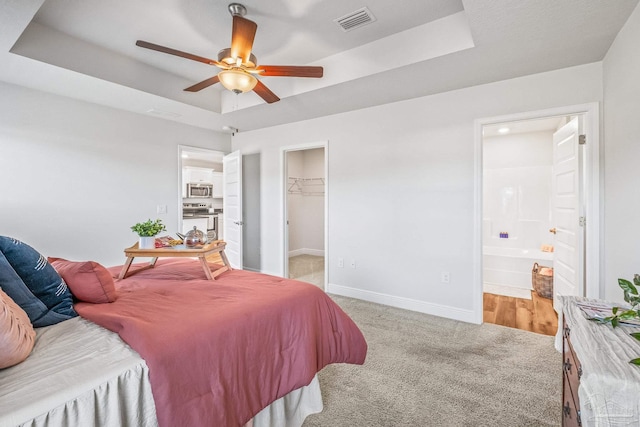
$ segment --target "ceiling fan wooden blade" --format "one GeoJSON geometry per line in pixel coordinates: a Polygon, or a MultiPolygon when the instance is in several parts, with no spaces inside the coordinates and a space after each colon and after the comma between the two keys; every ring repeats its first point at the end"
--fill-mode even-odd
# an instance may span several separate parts
{"type": "Polygon", "coordinates": [[[300,77],[321,78],[323,75],[323,67],[319,66],[283,66],[259,65],[256,70],[260,72],[259,76],[275,76],[296,77],[300,77]]]}
{"type": "Polygon", "coordinates": [[[185,89],[183,90],[186,91],[193,92],[197,92],[208,87],[213,85],[219,82],[219,78],[216,74],[216,76],[210,78],[196,84],[185,89]]]}
{"type": "Polygon", "coordinates": [[[257,29],[257,24],[236,14],[233,18],[232,36],[231,45],[231,56],[233,59],[242,58],[242,62],[244,63],[250,59],[251,52],[254,39],[257,29]]]}
{"type": "Polygon", "coordinates": [[[276,95],[269,89],[259,80],[258,80],[256,85],[253,90],[255,92],[264,100],[268,103],[272,103],[276,102],[281,99],[276,95]]]}
{"type": "Polygon", "coordinates": [[[195,55],[185,52],[163,46],[140,40],[137,40],[136,43],[137,46],[177,56],[215,66],[227,68],[218,62],[218,61],[211,59],[195,55]]]}

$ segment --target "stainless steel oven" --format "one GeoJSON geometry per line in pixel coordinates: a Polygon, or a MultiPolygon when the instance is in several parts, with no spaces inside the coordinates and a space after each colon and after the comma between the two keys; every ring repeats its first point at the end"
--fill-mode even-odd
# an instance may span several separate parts
{"type": "Polygon", "coordinates": [[[219,234],[218,229],[218,216],[217,214],[213,215],[209,214],[211,215],[207,215],[207,238],[213,240],[218,239],[219,234]]]}
{"type": "Polygon", "coordinates": [[[213,193],[213,184],[205,183],[187,183],[187,197],[192,198],[211,198],[213,193]]]}

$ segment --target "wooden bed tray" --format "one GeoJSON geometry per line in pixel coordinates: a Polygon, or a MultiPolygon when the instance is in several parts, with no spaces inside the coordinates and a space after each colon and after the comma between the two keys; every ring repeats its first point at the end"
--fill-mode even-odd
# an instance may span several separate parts
{"type": "Polygon", "coordinates": [[[127,259],[117,279],[123,279],[139,272],[154,267],[158,258],[163,257],[197,257],[200,261],[206,275],[209,280],[213,280],[219,275],[232,269],[224,251],[226,246],[226,242],[218,240],[209,243],[203,246],[188,248],[181,245],[169,248],[141,249],[138,248],[138,243],[124,250],[127,259]],[[219,253],[223,263],[222,267],[212,272],[207,262],[206,257],[214,253],[219,253]],[[152,259],[148,265],[129,272],[129,269],[135,257],[151,257],[152,259]]]}

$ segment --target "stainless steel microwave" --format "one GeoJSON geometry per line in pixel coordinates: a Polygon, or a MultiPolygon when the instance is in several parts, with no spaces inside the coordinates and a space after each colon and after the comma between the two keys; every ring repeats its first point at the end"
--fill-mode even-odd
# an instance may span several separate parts
{"type": "Polygon", "coordinates": [[[205,183],[187,183],[187,197],[192,198],[211,198],[213,193],[213,184],[205,183]]]}

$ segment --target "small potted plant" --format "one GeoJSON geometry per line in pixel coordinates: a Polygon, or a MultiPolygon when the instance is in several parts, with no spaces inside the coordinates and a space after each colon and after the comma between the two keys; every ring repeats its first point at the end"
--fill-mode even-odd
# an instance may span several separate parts
{"type": "Polygon", "coordinates": [[[138,223],[131,227],[132,231],[138,234],[139,238],[139,249],[155,249],[155,236],[160,232],[166,230],[165,226],[159,218],[154,221],[153,222],[150,218],[147,222],[138,223]]]}

